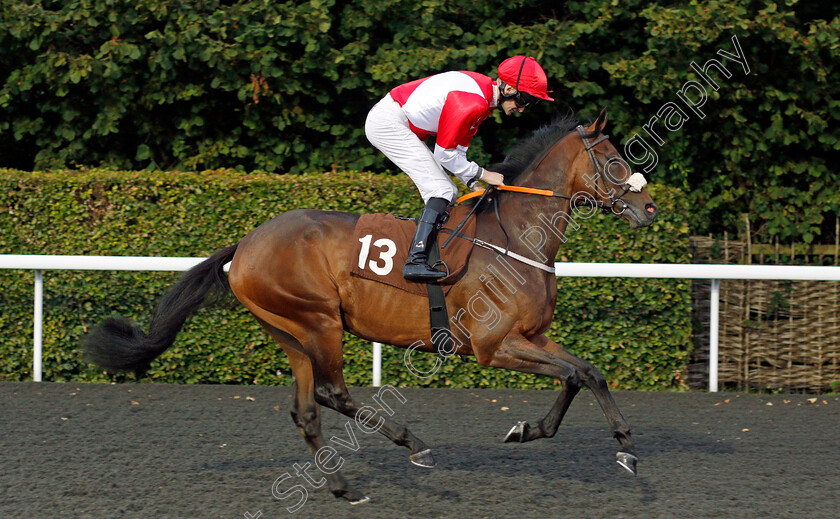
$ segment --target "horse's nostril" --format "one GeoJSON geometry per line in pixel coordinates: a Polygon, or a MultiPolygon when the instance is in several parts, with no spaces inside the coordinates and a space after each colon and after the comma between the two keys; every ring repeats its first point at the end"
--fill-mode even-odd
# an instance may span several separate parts
{"type": "Polygon", "coordinates": [[[657,207],[655,204],[651,203],[646,203],[645,208],[646,212],[653,214],[657,211],[657,207]]]}

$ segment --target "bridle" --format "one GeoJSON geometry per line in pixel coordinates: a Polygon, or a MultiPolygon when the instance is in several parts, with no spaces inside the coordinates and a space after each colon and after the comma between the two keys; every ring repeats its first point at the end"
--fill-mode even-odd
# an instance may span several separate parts
{"type": "MultiPolygon", "coordinates": [[[[640,173],[634,173],[628,177],[617,196],[614,189],[610,189],[603,179],[604,191],[610,199],[609,202],[587,198],[583,198],[582,204],[593,206],[607,213],[622,215],[629,205],[621,198],[629,192],[640,192],[647,182],[640,173]]],[[[516,186],[493,186],[488,190],[472,192],[459,198],[457,204],[480,195],[483,199],[485,195],[494,190],[507,191],[565,199],[576,205],[580,197],[573,199],[571,196],[549,190],[516,186]]],[[[599,189],[597,185],[598,180],[601,176],[600,171],[606,171],[604,166],[592,150],[599,144],[609,139],[608,135],[600,134],[596,140],[591,142],[584,127],[580,125],[576,127],[592,165],[596,183],[595,190],[597,195],[599,189]]],[[[479,200],[475,207],[481,205],[479,200]]]]}
{"type": "MultiPolygon", "coordinates": [[[[553,268],[524,257],[509,250],[510,240],[508,235],[502,224],[499,214],[497,199],[492,198],[495,214],[500,227],[505,235],[506,244],[504,249],[492,244],[460,234],[461,229],[487,196],[495,190],[515,192],[543,196],[565,199],[574,205],[577,200],[568,195],[548,190],[516,186],[506,186],[492,186],[486,190],[472,192],[459,198],[456,203],[460,203],[472,198],[481,197],[469,213],[454,230],[448,231],[451,235],[440,248],[443,248],[456,236],[469,240],[478,245],[514,258],[522,262],[553,274],[553,268]]],[[[609,202],[584,198],[585,204],[596,207],[607,213],[622,215],[629,205],[621,198],[629,192],[640,192],[647,183],[641,173],[633,173],[627,179],[618,195],[614,195],[614,191],[608,188],[606,180],[603,180],[604,190],[610,198],[609,202]]],[[[590,142],[585,129],[581,124],[576,127],[594,170],[596,185],[594,190],[598,193],[597,183],[601,170],[606,171],[592,149],[609,138],[608,134],[600,134],[594,142],[590,142]]]]}
{"type": "MultiPolygon", "coordinates": [[[[640,180],[645,181],[639,172],[631,175],[624,184],[620,192],[614,196],[615,190],[611,189],[607,185],[606,179],[602,180],[604,187],[604,191],[610,199],[610,202],[595,201],[596,207],[607,213],[611,212],[617,215],[621,215],[626,211],[628,204],[621,198],[630,191],[640,192],[642,187],[647,183],[645,182],[639,187],[640,180]]],[[[600,171],[606,172],[606,164],[602,164],[595,154],[593,150],[598,144],[609,139],[609,135],[601,134],[593,143],[587,138],[585,128],[579,124],[576,128],[587,152],[594,170],[596,186],[595,187],[596,195],[598,190],[597,182],[601,176],[600,171]]]]}

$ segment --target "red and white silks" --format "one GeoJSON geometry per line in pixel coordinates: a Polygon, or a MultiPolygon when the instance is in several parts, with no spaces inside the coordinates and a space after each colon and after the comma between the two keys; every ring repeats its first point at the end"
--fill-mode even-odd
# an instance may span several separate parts
{"type": "Polygon", "coordinates": [[[493,80],[486,76],[471,72],[445,72],[396,87],[371,109],[366,120],[365,133],[370,142],[410,177],[417,186],[424,202],[435,196],[454,202],[458,190],[443,169],[449,170],[465,184],[477,175],[480,166],[466,158],[467,149],[480,124],[487,118],[498,101],[494,96],[493,80]],[[433,153],[422,141],[435,134],[437,139],[433,153]]]}

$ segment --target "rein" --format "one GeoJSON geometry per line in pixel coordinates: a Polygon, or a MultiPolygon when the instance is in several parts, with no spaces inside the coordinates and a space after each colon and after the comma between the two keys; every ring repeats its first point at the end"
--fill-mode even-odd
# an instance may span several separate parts
{"type": "MultiPolygon", "coordinates": [[[[514,259],[528,265],[545,271],[552,274],[556,273],[554,268],[523,256],[511,251],[507,248],[504,249],[491,243],[475,238],[467,236],[459,232],[457,228],[453,230],[444,228],[439,231],[451,235],[441,247],[442,248],[454,237],[458,237],[469,241],[476,245],[499,253],[514,259]]],[[[463,225],[469,217],[469,216],[460,223],[463,225]]]]}
{"type": "Polygon", "coordinates": [[[491,199],[493,204],[496,217],[500,227],[506,238],[506,245],[504,249],[488,242],[461,234],[460,230],[474,213],[486,196],[495,190],[502,190],[515,191],[569,199],[567,195],[555,195],[552,191],[512,186],[491,186],[490,189],[473,192],[458,199],[456,203],[460,203],[465,200],[477,197],[481,197],[470,212],[459,224],[454,230],[442,229],[440,230],[451,234],[440,248],[444,248],[455,236],[471,241],[475,245],[488,249],[554,275],[556,272],[554,268],[525,257],[509,250],[509,237],[501,222],[498,210],[498,204],[495,198],[491,199]]]}

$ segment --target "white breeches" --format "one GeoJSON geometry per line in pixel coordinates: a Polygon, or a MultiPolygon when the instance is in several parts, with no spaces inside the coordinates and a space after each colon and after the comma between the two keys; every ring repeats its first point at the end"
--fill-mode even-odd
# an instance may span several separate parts
{"type": "Polygon", "coordinates": [[[425,204],[432,197],[444,198],[453,204],[457,196],[457,188],[442,167],[435,159],[431,151],[410,129],[408,120],[398,103],[388,94],[371,109],[365,122],[365,132],[369,141],[404,172],[408,175],[418,188],[425,204]]]}

